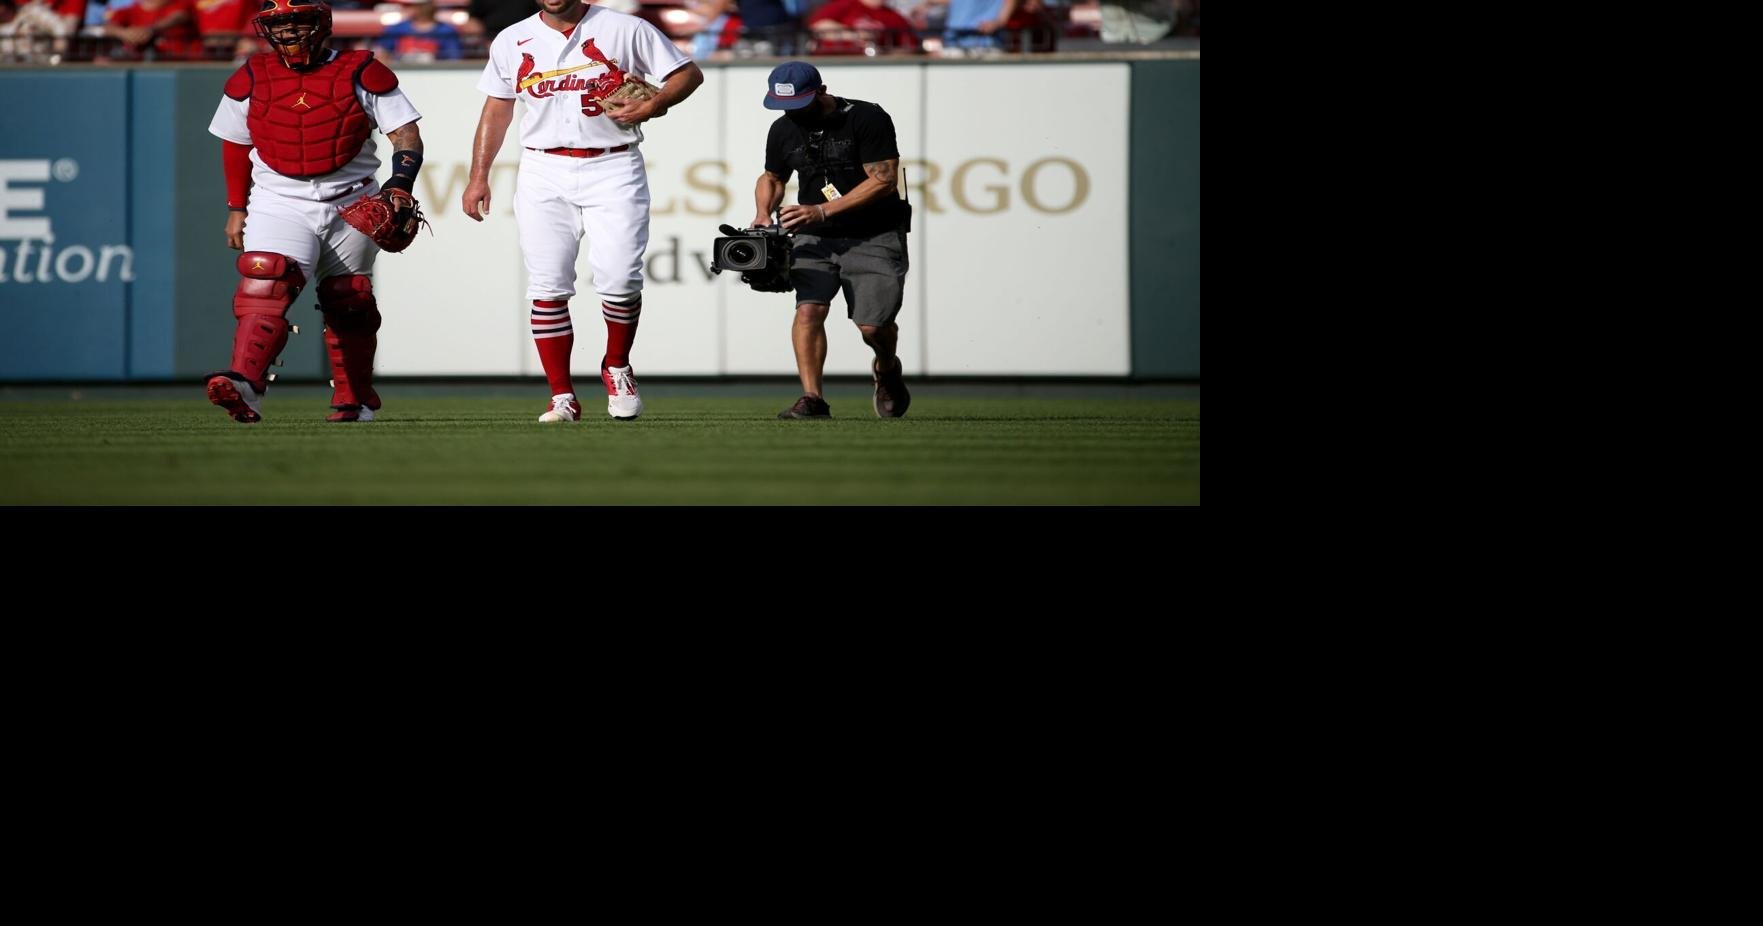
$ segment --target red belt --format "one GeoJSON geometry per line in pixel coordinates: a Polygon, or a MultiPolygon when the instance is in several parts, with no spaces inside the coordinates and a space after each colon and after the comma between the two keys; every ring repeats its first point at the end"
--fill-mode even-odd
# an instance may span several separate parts
{"type": "Polygon", "coordinates": [[[539,152],[556,155],[583,158],[591,158],[610,153],[622,152],[631,148],[629,143],[606,149],[598,148],[577,148],[559,147],[547,149],[527,148],[539,152]]]}

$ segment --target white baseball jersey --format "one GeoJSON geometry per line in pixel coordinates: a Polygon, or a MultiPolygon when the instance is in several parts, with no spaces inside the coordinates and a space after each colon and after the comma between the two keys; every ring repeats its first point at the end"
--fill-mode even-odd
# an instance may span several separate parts
{"type": "MultiPolygon", "coordinates": [[[[331,174],[306,180],[298,180],[279,173],[266,165],[254,147],[250,156],[253,163],[253,195],[261,190],[297,199],[318,200],[332,199],[376,174],[380,162],[376,155],[376,142],[370,134],[355,158],[331,174]]],[[[385,131],[394,131],[422,118],[400,88],[382,96],[370,93],[357,84],[354,89],[358,99],[374,125],[385,131]]],[[[234,100],[223,95],[209,128],[210,133],[225,140],[245,145],[253,144],[248,126],[249,100],[234,100]]]]}
{"type": "Polygon", "coordinates": [[[521,144],[535,148],[609,148],[642,141],[640,127],[619,125],[596,102],[603,93],[595,83],[616,68],[660,86],[668,76],[691,61],[651,24],[637,17],[590,5],[584,17],[567,35],[545,24],[538,13],[507,28],[494,39],[477,89],[496,99],[521,99],[526,103],[521,125],[521,144]]]}

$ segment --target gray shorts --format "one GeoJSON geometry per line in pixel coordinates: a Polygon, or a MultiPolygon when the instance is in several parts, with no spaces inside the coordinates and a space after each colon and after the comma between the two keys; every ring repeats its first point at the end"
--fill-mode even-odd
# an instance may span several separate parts
{"type": "Polygon", "coordinates": [[[845,296],[848,317],[858,324],[881,327],[893,322],[901,308],[908,261],[904,232],[891,230],[869,238],[834,238],[803,234],[795,237],[791,275],[798,303],[831,304],[833,296],[842,290],[845,296]]]}

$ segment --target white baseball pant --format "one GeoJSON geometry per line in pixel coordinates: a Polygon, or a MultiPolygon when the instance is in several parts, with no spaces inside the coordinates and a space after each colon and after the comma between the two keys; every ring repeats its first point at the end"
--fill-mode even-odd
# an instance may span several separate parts
{"type": "Polygon", "coordinates": [[[377,183],[371,182],[330,202],[294,199],[257,188],[250,193],[244,236],[244,250],[278,253],[297,260],[310,288],[320,279],[342,274],[370,275],[379,249],[369,237],[352,227],[339,216],[338,208],[377,191],[377,183]]]}
{"type": "Polygon", "coordinates": [[[643,286],[643,258],[649,239],[650,192],[641,155],[635,147],[588,159],[524,150],[519,170],[515,206],[519,237],[528,277],[528,299],[563,299],[575,295],[575,268],[584,231],[589,241],[589,261],[595,289],[603,298],[639,294],[643,286]]]}

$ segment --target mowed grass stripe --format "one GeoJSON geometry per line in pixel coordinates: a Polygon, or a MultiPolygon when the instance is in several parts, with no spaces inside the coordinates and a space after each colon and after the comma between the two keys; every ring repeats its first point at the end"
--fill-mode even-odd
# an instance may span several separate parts
{"type": "Polygon", "coordinates": [[[241,427],[201,400],[0,402],[0,504],[1197,504],[1199,500],[1199,405],[1198,401],[982,398],[917,401],[907,419],[876,420],[861,397],[833,395],[833,420],[780,422],[773,417],[789,400],[671,397],[654,401],[641,421],[613,422],[592,399],[581,424],[544,426],[533,421],[543,403],[507,399],[389,398],[382,420],[366,425],[325,424],[321,401],[276,402],[272,393],[265,423],[241,427]]]}

